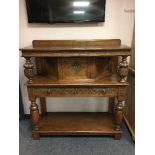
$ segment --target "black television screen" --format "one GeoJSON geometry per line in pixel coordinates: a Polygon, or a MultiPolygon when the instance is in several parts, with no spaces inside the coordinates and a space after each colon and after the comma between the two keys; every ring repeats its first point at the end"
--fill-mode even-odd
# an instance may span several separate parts
{"type": "Polygon", "coordinates": [[[104,22],[105,20],[105,1],[107,0],[26,0],[27,11],[28,17],[28,22],[31,23],[71,23],[90,22],[104,22]]]}

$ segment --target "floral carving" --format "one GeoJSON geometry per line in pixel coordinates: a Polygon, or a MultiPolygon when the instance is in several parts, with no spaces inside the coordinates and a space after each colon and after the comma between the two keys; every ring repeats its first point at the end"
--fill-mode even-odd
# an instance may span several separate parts
{"type": "Polygon", "coordinates": [[[117,95],[117,89],[115,88],[38,88],[40,89],[36,89],[35,92],[36,96],[39,95],[43,94],[48,96],[63,95],[69,95],[67,96],[72,95],[76,96],[89,95],[87,96],[96,95],[103,96],[107,94],[117,95]]]}
{"type": "Polygon", "coordinates": [[[71,65],[71,69],[75,71],[76,73],[81,72],[79,71],[83,68],[82,64],[77,61],[76,61],[71,65]]]}

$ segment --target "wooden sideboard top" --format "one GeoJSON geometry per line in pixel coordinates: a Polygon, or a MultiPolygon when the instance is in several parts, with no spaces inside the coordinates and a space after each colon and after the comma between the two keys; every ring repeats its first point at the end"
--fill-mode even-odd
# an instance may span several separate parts
{"type": "Polygon", "coordinates": [[[22,56],[34,56],[39,57],[46,56],[44,57],[57,56],[63,56],[58,53],[66,52],[65,55],[72,56],[79,56],[77,55],[84,56],[88,56],[88,54],[91,56],[111,56],[116,55],[114,56],[126,55],[130,55],[130,50],[131,48],[125,45],[121,45],[121,40],[119,39],[110,39],[108,40],[33,40],[32,45],[24,48],[20,48],[20,49],[22,52],[22,56]]]}

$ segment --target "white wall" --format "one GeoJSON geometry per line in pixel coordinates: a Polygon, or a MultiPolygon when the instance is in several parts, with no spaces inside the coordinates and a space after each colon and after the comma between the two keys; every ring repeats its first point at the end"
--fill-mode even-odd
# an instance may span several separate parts
{"type": "MultiPolygon", "coordinates": [[[[19,0],[19,5],[20,11],[19,9],[20,31],[20,47],[31,46],[32,40],[37,39],[76,39],[112,39],[116,38],[121,39],[123,44],[131,45],[134,21],[134,12],[124,12],[124,9],[133,9],[134,5],[134,0],[107,0],[106,5],[106,15],[104,23],[96,24],[81,24],[83,25],[73,24],[62,25],[60,24],[51,25],[45,24],[27,24],[27,17],[25,5],[25,0],[19,0]]],[[[107,111],[107,103],[108,99],[106,98],[67,98],[53,98],[51,99],[47,99],[47,105],[48,111],[107,111]]],[[[20,81],[25,112],[25,113],[29,113],[29,109],[30,103],[28,100],[26,87],[24,85],[27,79],[25,77],[23,73],[23,69],[24,59],[20,57],[20,81]]]]}

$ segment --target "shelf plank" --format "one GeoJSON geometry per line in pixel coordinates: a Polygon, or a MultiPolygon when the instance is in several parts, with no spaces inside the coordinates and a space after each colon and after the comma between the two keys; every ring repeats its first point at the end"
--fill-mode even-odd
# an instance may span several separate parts
{"type": "Polygon", "coordinates": [[[104,52],[109,51],[130,51],[131,48],[125,45],[120,45],[122,46],[91,46],[85,47],[87,46],[81,47],[66,47],[68,46],[64,47],[64,45],[62,49],[62,47],[53,46],[55,47],[43,47],[35,48],[31,46],[30,46],[23,48],[18,49],[25,52],[29,52],[29,53],[33,51],[37,51],[39,54],[39,51],[43,52],[50,51],[51,53],[55,51],[70,51],[68,52],[75,51],[80,51],[78,50],[83,51],[106,51],[104,52]]]}
{"type": "Polygon", "coordinates": [[[114,128],[114,118],[112,114],[106,113],[98,113],[78,112],[74,112],[76,113],[70,112],[61,112],[57,113],[48,113],[45,115],[40,116],[40,121],[39,125],[40,129],[39,131],[35,131],[35,133],[38,133],[42,135],[112,135],[116,133],[123,133],[120,131],[115,131],[114,128]]]}
{"type": "Polygon", "coordinates": [[[129,49],[120,48],[112,49],[94,49],[90,49],[88,48],[84,50],[80,49],[81,48],[69,50],[65,49],[64,51],[60,50],[57,47],[55,50],[51,51],[51,49],[47,48],[41,49],[41,48],[39,49],[20,49],[22,52],[22,57],[89,57],[106,57],[123,56],[130,56],[130,52],[129,49]]]}
{"type": "Polygon", "coordinates": [[[26,83],[27,86],[35,86],[33,87],[42,86],[59,86],[57,87],[62,86],[74,86],[72,87],[76,86],[78,87],[85,86],[89,86],[87,87],[92,86],[90,87],[95,86],[93,87],[98,86],[125,86],[129,85],[128,82],[123,82],[125,83],[118,82],[120,81],[120,77],[116,74],[114,74],[109,76],[102,78],[104,79],[94,80],[89,80],[91,79],[85,80],[58,80],[54,79],[50,76],[35,76],[33,80],[33,83],[29,84],[31,83],[26,83]]]}

